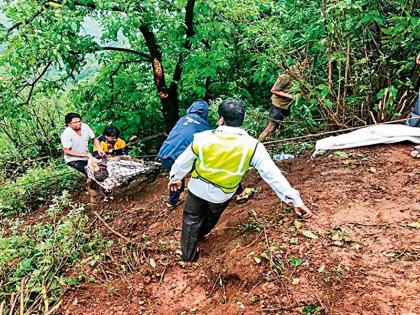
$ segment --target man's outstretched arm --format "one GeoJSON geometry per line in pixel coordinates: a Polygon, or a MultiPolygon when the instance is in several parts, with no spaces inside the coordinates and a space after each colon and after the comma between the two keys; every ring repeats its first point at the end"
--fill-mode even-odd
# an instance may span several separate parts
{"type": "Polygon", "coordinates": [[[290,184],[281,172],[269,155],[267,151],[264,146],[260,143],[258,143],[254,156],[250,164],[255,167],[265,182],[271,187],[281,200],[287,203],[291,203],[294,205],[296,213],[306,218],[312,216],[312,212],[305,206],[301,198],[299,193],[296,189],[292,188],[290,184]]]}

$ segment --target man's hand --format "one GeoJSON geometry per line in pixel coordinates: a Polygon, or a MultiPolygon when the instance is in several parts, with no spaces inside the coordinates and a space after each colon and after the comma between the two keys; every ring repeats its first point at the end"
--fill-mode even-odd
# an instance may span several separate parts
{"type": "Polygon", "coordinates": [[[175,191],[180,190],[182,186],[182,182],[180,180],[179,182],[173,183],[169,182],[171,183],[168,183],[168,189],[171,191],[175,191]]]}
{"type": "Polygon", "coordinates": [[[300,206],[302,207],[295,207],[294,210],[297,215],[304,218],[310,218],[312,216],[312,212],[304,205],[300,206]]]}
{"type": "Polygon", "coordinates": [[[417,56],[416,60],[416,64],[419,65],[420,65],[420,52],[417,56]]]}
{"type": "Polygon", "coordinates": [[[167,99],[168,98],[168,94],[165,92],[162,91],[158,93],[160,99],[163,100],[167,99]]]}
{"type": "Polygon", "coordinates": [[[128,142],[132,141],[138,138],[138,136],[137,135],[133,135],[129,138],[128,142]]]}
{"type": "Polygon", "coordinates": [[[98,150],[98,152],[99,156],[104,157],[106,156],[106,154],[103,150],[103,149],[99,147],[98,150]]]}

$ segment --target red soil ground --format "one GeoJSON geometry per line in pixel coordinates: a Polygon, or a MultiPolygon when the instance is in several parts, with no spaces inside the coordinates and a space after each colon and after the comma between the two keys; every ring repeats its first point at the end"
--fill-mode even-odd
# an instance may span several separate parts
{"type": "Polygon", "coordinates": [[[92,216],[92,228],[99,228],[104,236],[114,241],[104,261],[74,272],[83,272],[86,282],[66,292],[60,312],[65,314],[299,314],[414,314],[420,311],[419,259],[420,239],[418,227],[420,208],[420,162],[408,156],[410,145],[390,145],[348,150],[344,154],[330,153],[311,160],[309,154],[296,159],[278,164],[293,186],[299,190],[305,202],[316,214],[308,221],[297,219],[289,207],[283,204],[254,170],[245,177],[245,186],[259,186],[263,190],[246,204],[231,203],[222,216],[219,223],[209,237],[200,244],[200,260],[190,265],[183,265],[179,259],[180,230],[183,205],[174,210],[167,210],[164,205],[167,180],[162,174],[155,182],[143,188],[133,185],[116,195],[111,203],[99,204],[94,208],[114,230],[133,240],[133,244],[128,244],[92,216]],[[302,234],[310,231],[318,237],[314,240],[302,234]]]}

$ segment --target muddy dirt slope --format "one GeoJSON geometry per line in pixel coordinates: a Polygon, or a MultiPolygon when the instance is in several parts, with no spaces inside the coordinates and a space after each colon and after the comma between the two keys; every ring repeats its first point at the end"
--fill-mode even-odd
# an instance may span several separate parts
{"type": "Polygon", "coordinates": [[[163,175],[155,182],[142,189],[134,187],[116,195],[114,201],[100,204],[94,208],[114,231],[122,234],[124,238],[118,236],[92,215],[92,226],[100,229],[105,236],[113,240],[113,244],[103,261],[80,270],[85,276],[85,283],[66,292],[61,309],[61,314],[420,314],[419,218],[420,210],[420,161],[408,156],[410,145],[388,145],[330,153],[312,160],[308,154],[296,159],[278,164],[293,186],[300,190],[304,200],[316,215],[308,221],[298,220],[288,207],[284,205],[254,171],[246,175],[245,186],[261,187],[260,193],[246,204],[230,204],[214,231],[200,244],[200,260],[190,265],[182,264],[179,258],[179,246],[182,206],[170,211],[165,208],[166,179],[163,175]]]}

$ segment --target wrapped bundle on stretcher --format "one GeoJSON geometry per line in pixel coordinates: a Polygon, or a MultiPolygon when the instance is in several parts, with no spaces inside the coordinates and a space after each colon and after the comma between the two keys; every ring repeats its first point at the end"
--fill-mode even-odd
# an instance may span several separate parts
{"type": "Polygon", "coordinates": [[[143,177],[145,180],[152,181],[156,178],[160,165],[159,163],[140,160],[127,156],[117,156],[117,157],[97,159],[93,158],[93,157],[89,159],[88,164],[86,168],[88,177],[91,178],[106,191],[109,192],[118,187],[125,185],[139,177],[143,177]]]}

